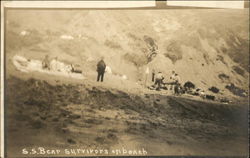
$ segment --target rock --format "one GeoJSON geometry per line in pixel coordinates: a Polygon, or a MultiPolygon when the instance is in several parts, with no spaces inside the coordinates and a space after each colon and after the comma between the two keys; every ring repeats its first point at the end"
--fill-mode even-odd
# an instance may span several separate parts
{"type": "Polygon", "coordinates": [[[215,100],[215,96],[209,95],[205,95],[205,98],[211,100],[215,100]]]}
{"type": "Polygon", "coordinates": [[[236,86],[232,83],[230,84],[225,86],[226,90],[227,89],[232,93],[237,96],[246,97],[247,95],[246,91],[236,86]]]}
{"type": "Polygon", "coordinates": [[[195,88],[195,86],[191,81],[187,81],[184,85],[184,88],[191,89],[191,88],[195,88]]]}
{"type": "Polygon", "coordinates": [[[212,91],[214,93],[219,93],[220,90],[216,87],[213,86],[208,89],[208,90],[212,91]]]}
{"type": "Polygon", "coordinates": [[[76,143],[73,139],[69,138],[68,140],[67,138],[67,142],[71,144],[76,144],[76,143]]]}

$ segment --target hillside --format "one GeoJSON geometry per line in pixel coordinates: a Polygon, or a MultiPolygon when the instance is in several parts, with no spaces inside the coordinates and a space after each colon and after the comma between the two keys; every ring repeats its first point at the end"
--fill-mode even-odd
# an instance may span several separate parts
{"type": "Polygon", "coordinates": [[[103,87],[103,85],[96,86],[78,83],[72,80],[62,80],[56,83],[54,78],[46,78],[40,75],[41,80],[37,80],[26,74],[29,79],[22,79],[15,77],[11,77],[7,79],[6,104],[8,108],[6,115],[7,119],[7,152],[10,157],[19,157],[17,156],[34,157],[39,153],[45,156],[87,156],[94,155],[115,156],[132,155],[127,153],[113,153],[112,150],[146,150],[148,156],[167,155],[218,156],[246,156],[248,149],[248,141],[247,137],[248,129],[248,109],[247,102],[239,102],[227,105],[204,100],[200,101],[194,98],[169,96],[158,94],[143,93],[139,94],[128,93],[120,90],[103,87]],[[49,150],[47,154],[39,152],[39,147],[49,150]],[[61,151],[60,153],[51,155],[51,149],[56,149],[61,151]],[[98,150],[97,153],[87,153],[82,150],[98,150]],[[104,149],[108,150],[108,154],[99,152],[104,149]],[[70,154],[64,150],[76,150],[70,154]],[[30,154],[25,153],[24,151],[30,151],[30,154]]]}
{"type": "MultiPolygon", "coordinates": [[[[63,11],[30,10],[26,11],[12,10],[8,11],[6,30],[7,56],[10,57],[16,54],[20,54],[30,58],[35,58],[42,59],[47,53],[52,57],[58,56],[60,60],[81,65],[84,73],[91,78],[95,72],[95,64],[103,55],[107,64],[111,67],[114,74],[125,75],[133,82],[145,79],[144,71],[148,65],[150,69],[162,70],[168,77],[173,69],[181,76],[182,83],[189,81],[193,82],[198,87],[207,90],[210,86],[215,86],[223,90],[226,84],[233,83],[243,89],[248,89],[248,72],[249,40],[248,9],[242,10],[228,10],[220,9],[204,10],[200,9],[194,10],[172,10],[89,10],[75,11],[71,10],[63,11]],[[61,39],[60,35],[69,35],[75,39],[69,40],[61,39]],[[20,36],[20,31],[27,30],[30,34],[26,36],[20,36]],[[228,77],[222,80],[219,75],[228,77]],[[155,51],[158,55],[153,55],[155,51]]],[[[226,89],[224,93],[229,94],[226,89]]]]}

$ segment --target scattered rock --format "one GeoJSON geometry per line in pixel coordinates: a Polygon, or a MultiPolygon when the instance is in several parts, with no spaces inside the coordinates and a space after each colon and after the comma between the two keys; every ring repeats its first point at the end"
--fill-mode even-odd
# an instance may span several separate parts
{"type": "Polygon", "coordinates": [[[221,74],[218,75],[218,77],[222,80],[226,80],[224,79],[228,80],[229,78],[229,76],[223,73],[221,74]]]}
{"type": "Polygon", "coordinates": [[[238,74],[242,76],[244,76],[245,72],[243,69],[238,66],[234,66],[232,67],[234,71],[238,74]]]}
{"type": "Polygon", "coordinates": [[[226,90],[227,89],[232,93],[237,96],[246,97],[247,97],[247,95],[246,91],[236,86],[232,83],[230,84],[225,86],[226,90]]]}
{"type": "Polygon", "coordinates": [[[221,97],[220,102],[225,103],[229,103],[230,101],[230,100],[226,98],[222,98],[221,97]]]}
{"type": "Polygon", "coordinates": [[[118,139],[116,135],[112,133],[109,133],[107,136],[108,139],[117,140],[118,139]]]}
{"type": "Polygon", "coordinates": [[[208,89],[208,90],[212,91],[214,93],[219,93],[219,89],[216,87],[213,86],[208,89]]]}
{"type": "Polygon", "coordinates": [[[215,100],[215,96],[211,95],[205,95],[205,98],[211,100],[215,100]]]}
{"type": "Polygon", "coordinates": [[[195,84],[190,81],[188,81],[184,84],[184,88],[192,89],[195,88],[195,84]]]}
{"type": "Polygon", "coordinates": [[[72,140],[74,139],[69,138],[68,137],[67,142],[71,144],[76,144],[76,141],[72,140]]]}
{"type": "Polygon", "coordinates": [[[103,144],[105,140],[103,137],[96,137],[95,140],[97,142],[103,144]]]}

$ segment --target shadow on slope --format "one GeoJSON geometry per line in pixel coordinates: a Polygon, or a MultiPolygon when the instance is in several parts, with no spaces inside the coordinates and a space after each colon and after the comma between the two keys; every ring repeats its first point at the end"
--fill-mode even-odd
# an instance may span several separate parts
{"type": "MultiPolygon", "coordinates": [[[[118,90],[111,90],[81,85],[62,84],[52,85],[46,81],[31,79],[25,81],[15,77],[11,77],[7,80],[6,95],[7,123],[9,152],[18,153],[22,147],[33,147],[34,143],[45,146],[56,147],[69,147],[78,146],[91,147],[95,148],[100,146],[108,149],[117,144],[122,143],[129,143],[122,139],[125,136],[131,136],[143,139],[147,139],[151,141],[153,147],[159,141],[164,144],[170,145],[175,144],[179,148],[185,144],[191,143],[187,137],[197,140],[199,142],[206,141],[203,143],[211,142],[215,139],[221,140],[221,144],[228,138],[236,140],[241,144],[245,144],[237,138],[246,138],[247,128],[247,106],[225,105],[198,101],[177,97],[166,96],[154,94],[146,94],[142,96],[129,94],[118,90]],[[175,137],[170,136],[175,134],[175,137]],[[45,140],[44,137],[49,138],[45,140]]],[[[150,146],[146,149],[153,154],[166,154],[165,151],[150,151],[150,146]]],[[[231,152],[238,152],[238,148],[233,145],[231,152]]],[[[144,141],[139,140],[135,142],[143,146],[144,141]]],[[[206,151],[214,154],[215,150],[211,148],[206,151]]],[[[193,148],[191,154],[197,154],[193,148]]]]}

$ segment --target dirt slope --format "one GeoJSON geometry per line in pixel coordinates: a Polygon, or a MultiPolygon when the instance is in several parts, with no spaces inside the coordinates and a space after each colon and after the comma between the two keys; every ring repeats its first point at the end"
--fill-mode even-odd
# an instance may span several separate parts
{"type": "MultiPolygon", "coordinates": [[[[37,151],[39,146],[48,149],[57,149],[61,150],[61,155],[65,155],[64,149],[105,149],[109,151],[109,155],[117,155],[110,152],[113,149],[132,149],[141,150],[142,148],[147,151],[147,155],[216,155],[220,156],[247,155],[247,103],[243,104],[229,105],[194,100],[185,98],[161,95],[159,94],[147,94],[137,95],[117,90],[106,89],[99,86],[95,87],[81,84],[65,83],[55,83],[34,79],[25,80],[14,77],[10,77],[7,81],[7,102],[8,108],[7,115],[8,121],[7,144],[9,157],[21,155],[23,149],[30,151],[33,147],[37,151]]],[[[75,155],[95,155],[80,152],[75,155]]],[[[98,153],[96,155],[108,155],[98,153]]],[[[28,156],[36,156],[32,154],[28,156]]]]}

